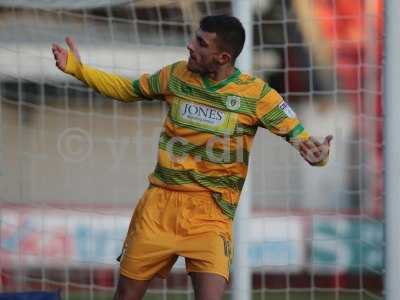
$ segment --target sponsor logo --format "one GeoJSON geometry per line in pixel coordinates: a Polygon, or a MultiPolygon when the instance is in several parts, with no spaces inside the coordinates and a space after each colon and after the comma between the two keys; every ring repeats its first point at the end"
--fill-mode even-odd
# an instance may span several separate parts
{"type": "Polygon", "coordinates": [[[209,124],[213,126],[218,126],[222,124],[224,120],[224,112],[213,108],[188,102],[183,102],[180,108],[180,116],[184,119],[188,121],[194,120],[199,122],[209,124]]]}
{"type": "Polygon", "coordinates": [[[240,107],[241,98],[238,96],[227,96],[226,103],[226,107],[231,110],[238,110],[240,107]]]}
{"type": "Polygon", "coordinates": [[[293,118],[297,117],[296,116],[295,112],[294,112],[288,104],[284,101],[282,101],[280,105],[279,103],[279,107],[288,117],[293,118]]]}
{"type": "Polygon", "coordinates": [[[174,121],[182,124],[217,133],[226,134],[233,134],[237,120],[237,114],[212,107],[203,104],[191,102],[176,98],[173,103],[171,112],[171,116],[174,121]]]}

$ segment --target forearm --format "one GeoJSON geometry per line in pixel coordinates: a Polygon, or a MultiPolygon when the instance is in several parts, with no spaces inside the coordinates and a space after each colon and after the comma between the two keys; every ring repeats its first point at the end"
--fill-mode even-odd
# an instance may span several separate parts
{"type": "Polygon", "coordinates": [[[108,73],[83,64],[75,57],[71,51],[69,51],[65,72],[73,76],[105,96],[118,100],[127,102],[136,100],[141,98],[140,95],[136,94],[133,89],[131,80],[122,76],[108,73]]]}
{"type": "Polygon", "coordinates": [[[312,166],[323,166],[327,164],[329,155],[329,143],[333,136],[327,136],[322,144],[309,135],[300,122],[295,113],[277,92],[276,90],[272,89],[267,90],[264,86],[263,90],[269,91],[265,95],[262,93],[262,98],[257,102],[256,109],[256,115],[260,124],[275,134],[282,137],[299,151],[300,155],[312,166]]]}

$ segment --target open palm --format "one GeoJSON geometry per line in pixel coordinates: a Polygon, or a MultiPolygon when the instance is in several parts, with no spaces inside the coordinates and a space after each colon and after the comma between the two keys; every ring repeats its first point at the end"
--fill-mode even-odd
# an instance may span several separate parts
{"type": "MultiPolygon", "coordinates": [[[[65,72],[67,63],[68,55],[68,49],[64,48],[58,44],[53,42],[52,47],[52,51],[56,62],[56,66],[62,71],[65,72]]],[[[66,44],[67,44],[70,51],[72,51],[76,58],[80,61],[80,57],[79,52],[76,46],[76,44],[73,38],[68,36],[65,39],[66,44]]]]}
{"type": "Polygon", "coordinates": [[[330,143],[334,136],[330,135],[325,137],[324,141],[322,143],[316,140],[315,138],[311,137],[307,140],[299,143],[299,151],[302,157],[311,165],[316,165],[324,161],[328,158],[330,149],[330,143]]]}

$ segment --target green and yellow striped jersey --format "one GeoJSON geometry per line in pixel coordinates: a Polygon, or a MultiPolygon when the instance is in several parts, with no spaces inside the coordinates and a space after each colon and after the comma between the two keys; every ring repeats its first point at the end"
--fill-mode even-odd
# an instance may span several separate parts
{"type": "Polygon", "coordinates": [[[186,62],[182,61],[165,67],[152,75],[145,74],[133,81],[129,79],[97,70],[81,63],[69,51],[66,72],[81,80],[104,95],[126,102],[142,99],[162,99],[169,104],[169,111],[164,123],[164,128],[160,136],[157,165],[149,180],[151,184],[173,190],[190,191],[211,191],[216,202],[226,215],[233,219],[247,172],[250,150],[258,127],[263,127],[289,141],[296,139],[304,140],[309,137],[294,113],[278,93],[262,80],[242,73],[237,68],[229,78],[215,83],[206,77],[188,70],[186,62]]]}

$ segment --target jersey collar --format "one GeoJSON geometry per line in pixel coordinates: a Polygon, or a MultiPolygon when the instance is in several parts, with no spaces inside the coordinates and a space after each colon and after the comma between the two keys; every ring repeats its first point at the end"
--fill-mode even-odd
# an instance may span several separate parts
{"type": "Polygon", "coordinates": [[[235,70],[229,77],[221,81],[214,83],[205,75],[201,75],[201,76],[203,83],[203,84],[207,90],[211,91],[215,91],[225,86],[231,82],[235,81],[239,77],[241,73],[239,69],[235,68],[234,70],[235,70]]]}

